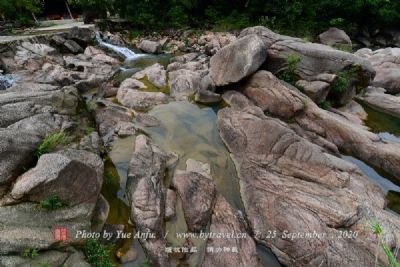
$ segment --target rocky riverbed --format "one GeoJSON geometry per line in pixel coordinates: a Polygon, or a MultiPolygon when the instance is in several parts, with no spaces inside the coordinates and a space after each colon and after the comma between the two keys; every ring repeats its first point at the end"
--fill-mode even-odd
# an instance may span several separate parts
{"type": "Polygon", "coordinates": [[[321,44],[278,34],[264,27],[245,28],[238,34],[188,31],[178,34],[149,36],[130,40],[118,33],[97,32],[89,28],[74,28],[69,32],[27,38],[0,44],[0,266],[95,266],[88,247],[88,238],[100,236],[98,243],[112,245],[111,260],[115,265],[138,266],[146,262],[150,266],[361,266],[386,266],[388,262],[382,244],[394,252],[400,243],[400,101],[399,48],[363,49],[351,54],[334,48],[351,42],[344,32],[331,29],[320,36],[321,44]],[[383,230],[379,237],[371,228],[378,223],[383,230]],[[60,227],[68,233],[67,239],[56,236],[60,227]]]}

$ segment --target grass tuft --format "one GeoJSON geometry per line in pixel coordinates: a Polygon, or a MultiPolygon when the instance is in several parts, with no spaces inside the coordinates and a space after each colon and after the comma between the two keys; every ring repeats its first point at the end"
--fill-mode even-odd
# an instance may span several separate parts
{"type": "Polygon", "coordinates": [[[35,153],[37,157],[41,157],[40,156],[49,152],[53,150],[59,145],[65,144],[67,140],[67,135],[63,132],[59,132],[48,135],[44,140],[43,140],[37,149],[35,153]]]}

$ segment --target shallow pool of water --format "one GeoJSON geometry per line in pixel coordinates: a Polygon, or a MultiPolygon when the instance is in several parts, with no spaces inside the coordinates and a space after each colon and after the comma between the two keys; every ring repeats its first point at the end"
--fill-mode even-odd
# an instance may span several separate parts
{"type": "Polygon", "coordinates": [[[162,124],[158,127],[141,127],[145,132],[151,136],[152,140],[164,150],[174,152],[179,155],[179,159],[177,169],[186,169],[186,161],[189,159],[194,159],[205,163],[209,163],[211,168],[211,174],[219,191],[235,209],[243,210],[243,205],[240,198],[238,179],[235,167],[226,148],[219,135],[216,125],[216,113],[212,108],[193,104],[185,101],[181,101],[157,106],[151,110],[148,114],[157,118],[162,124]]]}
{"type": "Polygon", "coordinates": [[[388,203],[388,208],[400,214],[400,182],[394,177],[386,173],[382,170],[377,170],[369,166],[362,161],[351,156],[342,155],[342,159],[343,159],[356,165],[363,173],[365,175],[375,184],[381,188],[385,195],[388,203]]]}
{"type": "Polygon", "coordinates": [[[372,108],[364,104],[363,107],[367,113],[368,117],[365,123],[371,130],[373,132],[378,134],[382,139],[395,142],[400,142],[400,119],[395,117],[388,114],[383,113],[372,108]]]}

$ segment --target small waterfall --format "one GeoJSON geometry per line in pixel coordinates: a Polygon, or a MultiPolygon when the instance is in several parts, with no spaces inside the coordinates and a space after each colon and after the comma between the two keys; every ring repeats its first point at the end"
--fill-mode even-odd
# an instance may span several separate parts
{"type": "Polygon", "coordinates": [[[103,47],[111,50],[124,57],[126,61],[127,60],[130,60],[135,59],[146,55],[143,54],[137,54],[128,48],[124,47],[117,46],[109,43],[107,43],[102,40],[99,32],[97,32],[96,35],[96,39],[101,47],[103,47]]]}
{"type": "Polygon", "coordinates": [[[0,90],[4,90],[10,87],[14,84],[14,79],[12,75],[8,74],[4,75],[0,74],[0,90]]]}

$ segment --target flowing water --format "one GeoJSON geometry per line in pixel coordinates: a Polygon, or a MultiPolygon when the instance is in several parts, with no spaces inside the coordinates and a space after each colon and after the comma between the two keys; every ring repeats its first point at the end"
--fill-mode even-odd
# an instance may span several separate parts
{"type": "Polygon", "coordinates": [[[144,54],[138,54],[126,47],[123,47],[111,44],[103,41],[100,35],[97,31],[96,35],[96,39],[100,47],[101,46],[102,47],[110,50],[125,58],[125,60],[131,60],[139,58],[145,56],[144,54]]]}

